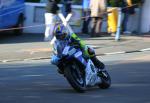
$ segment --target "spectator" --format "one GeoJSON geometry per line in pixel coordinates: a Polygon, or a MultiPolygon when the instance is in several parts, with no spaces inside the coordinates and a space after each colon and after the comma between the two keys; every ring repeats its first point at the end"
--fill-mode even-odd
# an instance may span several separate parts
{"type": "Polygon", "coordinates": [[[72,7],[71,9],[72,1],[73,0],[63,0],[63,6],[62,10],[63,8],[63,13],[65,17],[70,13],[72,12],[72,7]]]}
{"type": "Polygon", "coordinates": [[[45,33],[45,40],[47,41],[51,41],[53,38],[53,31],[56,21],[57,15],[56,15],[59,9],[58,4],[60,1],[61,0],[48,0],[46,8],[45,19],[46,28],[45,33]]]}
{"type": "Polygon", "coordinates": [[[88,26],[90,21],[90,17],[87,16],[90,16],[90,7],[89,9],[90,0],[83,0],[82,6],[83,16],[83,17],[87,17],[85,18],[83,18],[83,24],[82,29],[82,33],[88,34],[88,26]]]}
{"type": "Polygon", "coordinates": [[[90,3],[90,7],[92,20],[91,29],[91,36],[93,37],[100,36],[102,21],[103,17],[106,10],[106,0],[91,0],[90,3]]]}
{"type": "Polygon", "coordinates": [[[122,24],[122,32],[126,34],[132,33],[129,31],[127,31],[127,26],[129,17],[134,14],[135,14],[135,8],[132,4],[132,1],[130,0],[123,0],[123,3],[121,4],[125,4],[121,6],[123,7],[122,11],[124,14],[124,16],[122,24]],[[128,2],[129,1],[131,2],[128,2]]]}

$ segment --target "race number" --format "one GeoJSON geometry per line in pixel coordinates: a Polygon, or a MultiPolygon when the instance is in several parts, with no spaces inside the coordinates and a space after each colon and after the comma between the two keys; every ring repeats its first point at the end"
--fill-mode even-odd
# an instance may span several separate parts
{"type": "Polygon", "coordinates": [[[65,47],[62,54],[67,55],[70,47],[68,46],[66,47],[65,47]]]}
{"type": "Polygon", "coordinates": [[[78,57],[82,55],[82,52],[80,51],[76,53],[75,56],[76,57],[78,57]]]}

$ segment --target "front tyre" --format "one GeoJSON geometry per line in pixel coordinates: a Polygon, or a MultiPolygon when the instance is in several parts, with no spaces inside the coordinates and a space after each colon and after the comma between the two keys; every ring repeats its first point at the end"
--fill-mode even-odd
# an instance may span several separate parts
{"type": "Polygon", "coordinates": [[[111,78],[107,71],[104,71],[104,75],[106,75],[104,77],[98,76],[100,77],[102,82],[98,85],[100,88],[105,89],[109,88],[111,85],[111,78]]]}
{"type": "Polygon", "coordinates": [[[65,74],[66,78],[70,84],[76,91],[81,93],[85,91],[86,87],[85,76],[85,74],[82,67],[81,69],[79,65],[77,62],[73,62],[69,64],[66,66],[66,67],[64,71],[64,76],[65,74]]]}

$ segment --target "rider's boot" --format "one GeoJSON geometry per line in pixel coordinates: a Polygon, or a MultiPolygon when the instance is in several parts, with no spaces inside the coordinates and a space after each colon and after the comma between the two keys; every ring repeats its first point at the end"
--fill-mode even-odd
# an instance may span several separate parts
{"type": "Polygon", "coordinates": [[[107,78],[107,76],[105,72],[106,72],[104,63],[103,63],[95,56],[91,58],[91,59],[95,66],[99,69],[97,73],[100,77],[107,78]]]}
{"type": "Polygon", "coordinates": [[[93,57],[91,57],[91,59],[95,66],[100,70],[104,70],[105,66],[104,63],[103,63],[95,56],[93,57]]]}

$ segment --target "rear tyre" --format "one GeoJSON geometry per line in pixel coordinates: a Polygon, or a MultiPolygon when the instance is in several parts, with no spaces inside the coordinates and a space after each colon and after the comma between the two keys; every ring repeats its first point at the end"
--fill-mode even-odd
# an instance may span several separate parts
{"type": "Polygon", "coordinates": [[[106,76],[107,77],[100,77],[102,82],[98,85],[101,89],[106,89],[110,87],[111,85],[111,78],[107,71],[104,71],[104,72],[106,76]]]}
{"type": "Polygon", "coordinates": [[[77,62],[73,62],[67,66],[64,71],[64,74],[66,78],[70,84],[77,92],[82,93],[85,91],[86,87],[85,76],[85,74],[82,67],[81,69],[79,65],[77,62]]]}
{"type": "Polygon", "coordinates": [[[14,32],[15,35],[18,36],[23,34],[23,27],[22,29],[23,25],[24,17],[22,16],[20,16],[17,23],[14,27],[19,29],[15,29],[14,32]]]}

